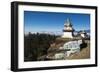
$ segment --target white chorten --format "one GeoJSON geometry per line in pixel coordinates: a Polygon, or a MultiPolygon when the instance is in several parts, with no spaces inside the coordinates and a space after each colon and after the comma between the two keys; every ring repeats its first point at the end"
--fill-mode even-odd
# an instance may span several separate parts
{"type": "Polygon", "coordinates": [[[66,19],[68,20],[64,23],[64,26],[62,38],[73,38],[73,34],[74,30],[70,21],[70,19],[66,19]]]}
{"type": "Polygon", "coordinates": [[[83,30],[84,31],[80,32],[81,37],[85,38],[87,35],[87,33],[83,30]]]}

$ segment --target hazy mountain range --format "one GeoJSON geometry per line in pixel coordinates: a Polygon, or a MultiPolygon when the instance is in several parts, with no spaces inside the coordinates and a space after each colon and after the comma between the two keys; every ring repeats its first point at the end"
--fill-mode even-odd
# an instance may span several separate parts
{"type": "MultiPolygon", "coordinates": [[[[61,31],[57,31],[53,32],[49,31],[41,31],[39,32],[29,32],[32,34],[40,33],[41,34],[45,34],[58,35],[62,35],[64,33],[61,31]]],[[[90,35],[90,30],[83,30],[89,35],[90,35]]],[[[28,32],[23,33],[26,35],[27,35],[30,33],[28,32]]],[[[80,31],[76,31],[73,33],[78,33],[80,31]]]]}

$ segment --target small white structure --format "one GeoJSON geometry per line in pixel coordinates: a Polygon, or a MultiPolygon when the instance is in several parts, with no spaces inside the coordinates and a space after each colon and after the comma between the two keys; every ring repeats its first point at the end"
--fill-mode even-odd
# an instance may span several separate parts
{"type": "Polygon", "coordinates": [[[79,53],[80,51],[80,44],[82,44],[82,40],[78,40],[76,41],[72,41],[65,43],[61,48],[60,46],[59,50],[64,50],[64,52],[62,53],[56,53],[54,56],[55,59],[65,59],[65,58],[70,56],[70,54],[75,53],[79,53]]]}
{"type": "Polygon", "coordinates": [[[65,57],[64,54],[65,53],[58,53],[56,54],[55,55],[55,59],[63,59],[65,57]]]}
{"type": "Polygon", "coordinates": [[[71,23],[69,19],[68,18],[64,25],[63,33],[62,38],[73,38],[73,32],[74,30],[71,23]]]}
{"type": "Polygon", "coordinates": [[[83,38],[86,38],[87,37],[87,33],[83,30],[84,31],[80,32],[80,36],[83,38]]]}
{"type": "Polygon", "coordinates": [[[63,50],[63,47],[60,47],[59,50],[63,50]]]}
{"type": "Polygon", "coordinates": [[[71,41],[64,44],[63,49],[71,49],[69,51],[65,51],[67,52],[65,53],[67,57],[70,56],[71,53],[79,53],[80,51],[80,44],[82,44],[82,40],[77,40],[79,41],[71,41]]]}

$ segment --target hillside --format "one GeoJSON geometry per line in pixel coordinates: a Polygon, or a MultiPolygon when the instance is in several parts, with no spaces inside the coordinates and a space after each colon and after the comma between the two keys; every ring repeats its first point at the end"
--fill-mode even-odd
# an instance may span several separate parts
{"type": "MultiPolygon", "coordinates": [[[[57,38],[54,44],[53,42],[48,50],[48,55],[47,53],[48,57],[53,58],[55,57],[53,56],[57,53],[62,52],[64,52],[58,49],[59,48],[65,44],[63,43],[74,40],[79,40],[77,39],[65,39],[57,38]]],[[[82,48],[81,49],[80,53],[75,53],[71,54],[68,58],[67,56],[66,59],[71,59],[69,60],[74,59],[85,59],[90,58],[90,40],[84,40],[87,45],[86,47],[82,48]]]]}

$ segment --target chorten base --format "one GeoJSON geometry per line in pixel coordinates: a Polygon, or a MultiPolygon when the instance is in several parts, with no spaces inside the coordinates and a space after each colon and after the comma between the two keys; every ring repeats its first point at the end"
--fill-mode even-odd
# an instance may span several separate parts
{"type": "Polygon", "coordinates": [[[71,32],[64,32],[64,35],[63,33],[62,38],[73,38],[73,36],[71,32]]]}

